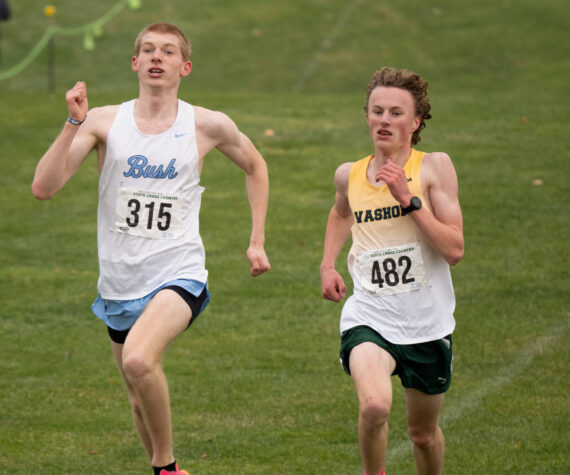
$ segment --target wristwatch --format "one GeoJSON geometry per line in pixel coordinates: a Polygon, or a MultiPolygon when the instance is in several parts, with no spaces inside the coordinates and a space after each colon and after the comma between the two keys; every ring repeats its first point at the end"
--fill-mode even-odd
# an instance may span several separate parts
{"type": "Polygon", "coordinates": [[[410,201],[410,205],[404,208],[403,209],[403,213],[404,215],[416,210],[420,209],[422,206],[422,202],[420,198],[416,196],[413,196],[410,201]]]}

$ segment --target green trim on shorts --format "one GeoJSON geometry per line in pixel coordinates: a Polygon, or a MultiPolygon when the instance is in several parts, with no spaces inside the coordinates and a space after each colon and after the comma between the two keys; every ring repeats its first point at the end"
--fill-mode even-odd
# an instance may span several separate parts
{"type": "Polygon", "coordinates": [[[387,351],[396,360],[396,368],[393,374],[398,375],[403,387],[416,389],[426,394],[440,394],[445,392],[449,389],[451,382],[453,353],[452,348],[452,339],[450,335],[438,340],[417,344],[401,345],[393,344],[386,340],[378,333],[369,327],[365,326],[356,326],[342,333],[341,337],[340,360],[344,370],[350,375],[349,359],[351,350],[358,345],[365,342],[372,342],[387,351]]]}

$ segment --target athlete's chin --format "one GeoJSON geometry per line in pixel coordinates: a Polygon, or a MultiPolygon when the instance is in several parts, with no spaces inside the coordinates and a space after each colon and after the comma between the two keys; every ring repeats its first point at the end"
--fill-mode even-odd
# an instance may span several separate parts
{"type": "Polygon", "coordinates": [[[375,144],[375,148],[384,154],[387,154],[392,152],[398,148],[397,144],[393,143],[390,143],[386,141],[376,141],[375,144]]]}
{"type": "Polygon", "coordinates": [[[379,139],[374,140],[375,148],[385,154],[393,152],[398,150],[409,145],[397,139],[392,136],[386,140],[385,138],[379,139]]]}

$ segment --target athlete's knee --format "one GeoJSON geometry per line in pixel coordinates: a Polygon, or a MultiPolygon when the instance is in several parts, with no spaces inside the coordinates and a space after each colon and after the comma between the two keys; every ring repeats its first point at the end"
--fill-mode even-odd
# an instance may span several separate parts
{"type": "Polygon", "coordinates": [[[370,426],[380,426],[387,422],[390,412],[391,407],[389,402],[385,401],[378,397],[373,397],[367,398],[361,402],[359,410],[360,416],[364,423],[370,426]]]}
{"type": "Polygon", "coordinates": [[[124,352],[122,361],[123,369],[126,377],[131,384],[134,384],[152,373],[154,366],[153,362],[140,351],[134,351],[132,352],[124,352]]]}
{"type": "Polygon", "coordinates": [[[417,426],[418,427],[408,427],[408,434],[413,444],[420,449],[425,450],[430,450],[436,446],[438,437],[439,427],[434,428],[436,429],[417,426]]]}

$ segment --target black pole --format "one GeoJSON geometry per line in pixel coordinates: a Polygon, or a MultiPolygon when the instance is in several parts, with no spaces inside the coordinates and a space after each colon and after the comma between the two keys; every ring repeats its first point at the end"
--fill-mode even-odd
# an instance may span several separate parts
{"type": "MultiPolygon", "coordinates": [[[[0,26],[2,21],[7,21],[9,20],[11,15],[10,10],[8,3],[8,0],[0,0],[0,26]]],[[[1,44],[2,42],[2,38],[1,27],[0,29],[0,66],[2,63],[2,48],[1,44]]]]}

